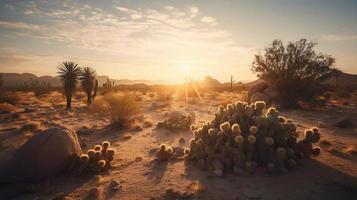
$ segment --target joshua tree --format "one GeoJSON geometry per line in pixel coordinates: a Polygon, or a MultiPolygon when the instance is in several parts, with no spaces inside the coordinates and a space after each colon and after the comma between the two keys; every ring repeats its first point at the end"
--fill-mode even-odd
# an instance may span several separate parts
{"type": "Polygon", "coordinates": [[[58,73],[60,77],[63,84],[64,92],[64,93],[66,97],[66,109],[69,110],[71,109],[71,102],[72,96],[74,92],[79,78],[81,74],[81,69],[78,65],[73,62],[62,62],[58,67],[58,73]]]}
{"type": "Polygon", "coordinates": [[[278,89],[279,93],[279,104],[283,107],[293,107],[297,106],[299,101],[314,101],[318,95],[321,95],[325,90],[321,82],[338,71],[332,67],[335,61],[335,59],[330,56],[315,52],[313,48],[316,44],[305,39],[300,40],[295,42],[289,42],[285,47],[282,41],[278,40],[273,41],[272,45],[266,48],[264,54],[255,55],[255,59],[252,65],[252,71],[257,73],[258,77],[265,80],[278,89]]]}
{"type": "Polygon", "coordinates": [[[81,84],[81,85],[83,89],[87,95],[87,100],[88,104],[91,104],[92,102],[92,98],[94,98],[96,93],[96,85],[97,83],[95,78],[96,74],[96,71],[92,68],[88,67],[84,67],[82,70],[81,77],[80,76],[81,84]]]}

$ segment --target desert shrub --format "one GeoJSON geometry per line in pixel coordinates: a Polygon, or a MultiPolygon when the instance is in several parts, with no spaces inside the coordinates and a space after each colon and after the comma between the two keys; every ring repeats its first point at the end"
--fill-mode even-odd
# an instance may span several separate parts
{"type": "Polygon", "coordinates": [[[172,100],[173,94],[173,92],[165,90],[159,90],[157,93],[157,99],[161,101],[168,101],[172,100]]]}
{"type": "Polygon", "coordinates": [[[107,111],[107,107],[106,103],[103,98],[103,96],[99,96],[91,103],[93,104],[89,105],[88,109],[93,113],[100,114],[106,113],[107,111]]]}
{"type": "MultiPolygon", "coordinates": [[[[116,93],[108,93],[103,96],[102,100],[99,99],[99,103],[101,100],[103,105],[102,107],[96,107],[99,109],[103,109],[104,113],[107,114],[112,124],[119,128],[127,128],[131,126],[134,121],[135,114],[136,115],[140,113],[140,106],[138,101],[136,101],[135,97],[130,95],[123,95],[116,93]]],[[[93,103],[94,105],[98,103],[97,99],[93,102],[97,102],[97,103],[93,103]]]]}
{"type": "Polygon", "coordinates": [[[104,96],[104,100],[107,104],[107,108],[110,114],[111,122],[119,127],[127,128],[132,122],[133,116],[139,113],[139,104],[136,100],[134,96],[124,96],[116,95],[114,92],[110,94],[104,96]]]}
{"type": "Polygon", "coordinates": [[[0,94],[0,103],[5,103],[3,102],[9,103],[14,105],[22,101],[23,99],[21,95],[17,92],[6,91],[8,92],[4,92],[0,94]]]}
{"type": "Polygon", "coordinates": [[[15,110],[17,108],[11,104],[7,103],[0,103],[0,113],[9,113],[15,110]]]}
{"type": "Polygon", "coordinates": [[[322,86],[321,82],[335,74],[337,70],[332,67],[336,60],[330,56],[315,52],[314,47],[317,43],[309,42],[305,39],[300,40],[295,42],[289,42],[285,47],[282,41],[278,40],[273,41],[272,45],[266,48],[264,54],[255,55],[255,60],[252,65],[252,71],[257,74],[259,78],[266,80],[271,85],[276,86],[279,92],[278,103],[283,107],[297,107],[299,101],[310,101],[316,97],[323,94],[326,89],[322,86]]]}

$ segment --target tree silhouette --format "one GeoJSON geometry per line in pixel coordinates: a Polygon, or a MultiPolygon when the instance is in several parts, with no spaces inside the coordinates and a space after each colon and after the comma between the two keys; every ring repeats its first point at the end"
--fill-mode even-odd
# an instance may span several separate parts
{"type": "Polygon", "coordinates": [[[4,75],[0,74],[0,90],[2,88],[4,80],[3,82],[3,76],[4,75]]]}
{"type": "Polygon", "coordinates": [[[255,55],[255,59],[252,65],[252,71],[257,74],[258,77],[265,80],[278,89],[279,95],[278,103],[283,107],[296,107],[299,101],[312,101],[319,95],[323,93],[324,89],[322,86],[321,82],[330,76],[338,70],[332,67],[335,61],[335,59],[328,55],[324,55],[320,53],[316,53],[312,48],[318,43],[309,42],[305,39],[294,42],[289,42],[285,47],[282,41],[278,40],[274,40],[270,47],[265,48],[264,54],[255,55]]]}
{"type": "Polygon", "coordinates": [[[79,78],[81,74],[81,69],[78,65],[73,62],[62,62],[58,67],[58,71],[59,77],[60,77],[63,84],[64,92],[64,93],[66,97],[66,109],[69,110],[71,109],[71,104],[72,96],[76,88],[77,83],[79,78]]]}
{"type": "Polygon", "coordinates": [[[88,104],[90,104],[92,103],[92,99],[94,96],[94,91],[96,79],[95,80],[96,75],[96,71],[92,68],[88,67],[84,67],[82,70],[81,77],[80,76],[81,84],[81,85],[83,89],[87,95],[87,100],[88,104]]]}

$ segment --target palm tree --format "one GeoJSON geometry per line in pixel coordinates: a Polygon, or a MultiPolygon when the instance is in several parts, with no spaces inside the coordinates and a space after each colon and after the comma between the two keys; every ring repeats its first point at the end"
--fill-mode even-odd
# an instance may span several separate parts
{"type": "Polygon", "coordinates": [[[58,67],[58,71],[59,77],[60,77],[63,84],[64,92],[64,93],[66,97],[66,109],[69,110],[71,109],[71,102],[72,96],[74,92],[79,78],[81,74],[81,69],[78,65],[73,62],[62,62],[58,67]]]}
{"type": "Polygon", "coordinates": [[[95,95],[93,95],[95,84],[96,78],[95,80],[96,75],[96,71],[93,68],[89,67],[84,67],[82,70],[80,79],[81,81],[81,85],[83,89],[87,95],[87,100],[88,104],[91,104],[92,102],[92,97],[95,95]]]}

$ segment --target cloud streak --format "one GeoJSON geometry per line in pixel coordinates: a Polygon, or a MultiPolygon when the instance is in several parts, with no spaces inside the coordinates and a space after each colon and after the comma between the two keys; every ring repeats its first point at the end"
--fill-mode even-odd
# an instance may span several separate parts
{"type": "Polygon", "coordinates": [[[327,35],[323,37],[324,40],[333,41],[350,41],[357,40],[357,34],[353,35],[343,35],[329,34],[331,35],[327,35]]]}
{"type": "Polygon", "coordinates": [[[13,9],[21,12],[32,22],[16,21],[0,21],[0,29],[6,32],[9,36],[14,34],[20,37],[27,37],[55,45],[59,44],[71,47],[100,53],[119,60],[125,59],[125,66],[145,65],[154,66],[158,68],[173,66],[182,63],[190,63],[199,67],[198,69],[205,67],[215,67],[224,61],[224,64],[233,66],[240,62],[238,58],[243,59],[252,54],[252,49],[237,46],[228,31],[219,28],[217,20],[213,17],[203,16],[198,7],[193,6],[180,9],[169,5],[158,8],[135,9],[122,5],[116,5],[111,11],[89,5],[81,5],[68,1],[64,3],[41,1],[17,5],[12,5],[13,9]],[[45,19],[37,23],[38,19],[45,19]]]}

